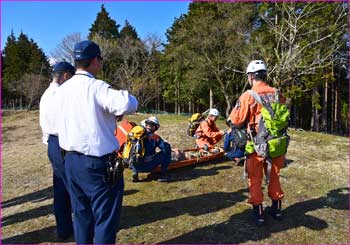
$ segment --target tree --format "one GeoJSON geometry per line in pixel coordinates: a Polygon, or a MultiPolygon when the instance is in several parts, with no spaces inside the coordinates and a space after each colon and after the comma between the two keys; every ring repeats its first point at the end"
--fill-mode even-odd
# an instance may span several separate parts
{"type": "Polygon", "coordinates": [[[252,40],[252,44],[255,48],[252,56],[261,55],[269,64],[269,74],[275,86],[280,87],[290,99],[289,103],[292,108],[292,101],[297,102],[301,102],[306,99],[312,101],[312,113],[303,115],[308,118],[312,114],[310,121],[314,130],[318,131],[320,118],[319,110],[323,107],[323,127],[326,125],[327,112],[327,108],[328,87],[334,80],[332,67],[335,61],[335,55],[339,49],[343,46],[345,41],[344,36],[347,26],[347,6],[343,3],[302,3],[293,2],[289,3],[266,3],[259,5],[259,11],[262,22],[260,22],[255,35],[256,40],[252,40]],[[320,104],[321,98],[326,103],[320,104]]]}
{"type": "Polygon", "coordinates": [[[117,22],[111,18],[110,17],[104,6],[104,4],[101,5],[101,10],[97,15],[95,22],[94,22],[89,30],[90,30],[88,37],[91,41],[92,37],[97,34],[102,37],[106,39],[115,39],[119,38],[119,33],[118,29],[120,25],[115,23],[117,22]]]}
{"type": "Polygon", "coordinates": [[[123,28],[121,29],[120,34],[120,39],[125,39],[123,38],[130,37],[132,39],[136,40],[140,40],[140,38],[139,38],[137,33],[134,27],[126,20],[125,19],[125,24],[123,28]]]}
{"type": "Polygon", "coordinates": [[[81,33],[75,32],[64,37],[51,54],[51,56],[55,59],[59,61],[66,61],[72,64],[74,64],[73,53],[75,44],[85,39],[82,35],[81,33]]]}
{"type": "Polygon", "coordinates": [[[11,81],[18,80],[21,73],[21,62],[19,54],[18,48],[16,45],[17,40],[12,30],[11,33],[7,38],[4,49],[3,54],[2,73],[3,71],[2,80],[2,90],[3,94],[2,95],[4,100],[8,99],[9,96],[10,98],[10,93],[11,81]]]}
{"type": "MultiPolygon", "coordinates": [[[[194,85],[195,89],[191,91],[198,95],[198,99],[203,101],[203,98],[208,97],[202,94],[201,89],[206,89],[208,95],[210,91],[220,104],[223,99],[226,109],[226,116],[230,112],[233,100],[238,97],[239,89],[242,85],[242,75],[233,73],[231,68],[240,67],[245,60],[244,53],[244,47],[247,40],[247,35],[251,28],[251,19],[254,12],[254,4],[248,3],[191,3],[189,6],[189,12],[174,22],[173,28],[168,31],[168,38],[169,44],[166,46],[165,55],[178,69],[173,79],[181,79],[182,84],[186,79],[190,85],[194,85]],[[182,57],[183,62],[179,63],[178,57],[182,57]]],[[[192,95],[191,99],[196,100],[192,95]]]]}
{"type": "Polygon", "coordinates": [[[8,91],[6,100],[12,100],[19,99],[29,106],[29,109],[35,106],[35,102],[38,102],[32,97],[37,97],[37,93],[32,93],[32,91],[23,89],[24,87],[35,88],[33,79],[23,79],[24,76],[31,77],[34,75],[40,76],[42,78],[48,78],[51,70],[46,57],[44,53],[33,40],[28,38],[22,31],[17,39],[16,39],[13,33],[8,37],[6,45],[4,49],[4,77],[3,81],[6,86],[8,91]]]}

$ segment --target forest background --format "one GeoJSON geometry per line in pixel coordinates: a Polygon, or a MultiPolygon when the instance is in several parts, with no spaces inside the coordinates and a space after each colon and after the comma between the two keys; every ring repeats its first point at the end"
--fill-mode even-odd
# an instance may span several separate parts
{"type": "Polygon", "coordinates": [[[227,116],[242,92],[247,89],[245,69],[251,59],[264,59],[268,65],[268,76],[270,84],[279,88],[287,98],[287,103],[291,113],[291,126],[308,130],[346,135],[349,131],[349,36],[348,11],[349,7],[347,2],[328,2],[230,3],[220,3],[198,2],[189,4],[188,12],[175,19],[171,27],[167,30],[165,44],[158,35],[151,35],[141,40],[135,28],[127,21],[121,26],[112,19],[103,4],[89,30],[88,38],[77,32],[67,35],[49,56],[45,54],[35,41],[22,32],[16,37],[13,32],[7,38],[1,54],[2,78],[2,109],[11,109],[25,108],[29,110],[37,109],[41,95],[51,81],[51,60],[65,60],[73,63],[72,56],[74,44],[87,38],[96,42],[100,45],[104,59],[103,70],[98,78],[106,81],[117,89],[127,89],[138,98],[141,112],[181,114],[205,111],[209,107],[216,107],[222,112],[223,116],[227,116]]]}

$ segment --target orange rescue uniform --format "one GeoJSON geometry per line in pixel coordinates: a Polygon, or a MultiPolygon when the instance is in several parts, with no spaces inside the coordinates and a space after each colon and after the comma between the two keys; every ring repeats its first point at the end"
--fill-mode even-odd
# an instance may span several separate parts
{"type": "MultiPolygon", "coordinates": [[[[250,130],[249,125],[254,125],[257,132],[258,128],[258,122],[261,116],[260,113],[262,105],[255,101],[255,100],[246,90],[240,97],[232,111],[229,118],[234,125],[242,127],[242,126],[246,126],[248,131],[250,130]]],[[[248,175],[248,180],[250,196],[248,202],[254,205],[262,204],[263,200],[262,184],[263,176],[263,171],[266,171],[265,159],[259,156],[255,153],[248,155],[246,164],[248,175]]],[[[284,165],[284,156],[272,158],[272,164],[268,188],[268,196],[273,200],[280,200],[285,196],[281,188],[279,178],[280,170],[284,165]]],[[[275,101],[275,93],[276,89],[267,85],[266,83],[260,81],[254,83],[252,90],[259,94],[263,100],[271,102],[275,101]]],[[[280,102],[286,102],[280,94],[280,102]]]]}
{"type": "Polygon", "coordinates": [[[202,121],[198,127],[195,133],[195,135],[199,137],[200,138],[196,139],[196,144],[201,148],[203,148],[205,144],[209,146],[207,147],[211,147],[213,146],[220,141],[223,136],[222,132],[220,130],[216,125],[215,122],[207,119],[207,120],[202,121]]]}

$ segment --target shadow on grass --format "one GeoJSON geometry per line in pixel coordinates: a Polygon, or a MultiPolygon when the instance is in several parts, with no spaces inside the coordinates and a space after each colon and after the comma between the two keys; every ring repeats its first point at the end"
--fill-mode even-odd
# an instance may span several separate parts
{"type": "MultiPolygon", "coordinates": [[[[53,204],[48,204],[50,205],[41,206],[27,211],[21,212],[8,216],[2,217],[2,222],[1,226],[4,227],[13,224],[40,217],[49,215],[54,213],[53,204]]],[[[22,200],[18,203],[15,201],[8,202],[12,204],[12,205],[24,203],[26,199],[26,201],[41,201],[47,199],[48,196],[49,198],[53,197],[48,195],[41,198],[40,199],[39,194],[48,191],[47,189],[51,190],[52,192],[52,188],[48,188],[38,192],[27,195],[17,199],[17,201],[22,200]],[[33,197],[33,196],[38,197],[33,199],[28,198],[28,196],[33,197]]],[[[130,189],[132,190],[127,190],[124,192],[124,196],[133,194],[138,192],[138,190],[130,189]]]]}
{"type": "MultiPolygon", "coordinates": [[[[181,168],[170,170],[169,173],[171,176],[171,182],[176,182],[185,181],[202,177],[207,176],[213,176],[219,174],[219,172],[217,171],[228,169],[230,169],[234,166],[229,166],[230,164],[228,162],[226,166],[217,166],[216,163],[224,163],[225,161],[216,162],[211,161],[213,162],[202,163],[197,165],[192,165],[181,168]],[[207,165],[212,165],[214,166],[208,169],[201,169],[197,167],[202,166],[209,166],[207,165]]],[[[161,173],[154,173],[150,172],[147,178],[142,179],[141,178],[139,182],[148,182],[152,181],[157,180],[160,174],[161,173]]]]}
{"type": "Polygon", "coordinates": [[[241,189],[233,193],[217,192],[189,197],[169,201],[148,203],[134,207],[130,206],[124,206],[122,210],[121,223],[121,229],[127,229],[132,227],[179,216],[185,214],[196,216],[218,211],[231,206],[238,202],[242,202],[247,198],[244,194],[248,189],[241,189]]]}
{"type": "Polygon", "coordinates": [[[268,225],[259,228],[255,226],[251,210],[246,210],[238,214],[233,215],[225,222],[200,228],[172,239],[161,242],[165,244],[204,243],[228,243],[232,244],[245,243],[249,241],[259,241],[268,238],[274,233],[281,232],[303,226],[313,230],[322,230],[327,228],[328,224],[323,220],[308,214],[308,212],[324,208],[329,208],[345,210],[349,209],[349,194],[347,188],[341,188],[330,191],[327,196],[298,203],[297,203],[286,208],[283,212],[284,217],[282,221],[274,221],[271,217],[267,217],[266,221],[268,225]]]}
{"type": "Polygon", "coordinates": [[[172,177],[173,175],[173,177],[172,181],[176,182],[185,181],[202,177],[207,176],[213,176],[219,174],[219,171],[222,170],[230,169],[233,167],[231,166],[218,166],[214,165],[214,166],[208,169],[203,169],[197,168],[194,166],[190,166],[185,169],[180,169],[173,171],[172,177]]]}
{"type": "MultiPolygon", "coordinates": [[[[37,230],[19,235],[4,239],[1,240],[1,244],[30,244],[49,243],[62,243],[57,240],[55,236],[56,228],[55,226],[51,226],[38,230],[37,230]]],[[[72,237],[68,239],[63,243],[74,243],[74,238],[72,237]]]]}
{"type": "Polygon", "coordinates": [[[13,199],[2,202],[1,207],[2,209],[17,205],[22,204],[26,202],[38,202],[45,201],[45,200],[53,198],[53,190],[52,186],[47,188],[46,188],[36,192],[32,193],[19,197],[13,198],[13,199]]]}

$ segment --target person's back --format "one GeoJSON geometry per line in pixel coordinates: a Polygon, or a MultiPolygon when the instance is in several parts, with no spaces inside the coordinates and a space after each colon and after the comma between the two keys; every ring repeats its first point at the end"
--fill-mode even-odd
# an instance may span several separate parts
{"type": "Polygon", "coordinates": [[[244,157],[244,149],[242,149],[235,143],[237,143],[235,138],[234,133],[232,129],[229,129],[227,133],[225,134],[224,141],[223,150],[224,148],[226,158],[230,159],[228,160],[233,160],[238,164],[242,163],[241,162],[241,158],[244,157]]]}
{"type": "Polygon", "coordinates": [[[116,235],[119,223],[124,190],[124,181],[121,168],[115,160],[116,151],[120,147],[114,135],[114,131],[116,127],[116,120],[125,114],[135,112],[138,105],[137,99],[126,91],[114,90],[106,83],[94,77],[102,70],[102,60],[100,48],[96,43],[89,41],[83,41],[75,44],[73,56],[77,70],[75,75],[62,86],[56,93],[58,104],[55,111],[57,115],[57,129],[59,137],[59,144],[65,154],[65,168],[74,216],[74,232],[76,243],[81,244],[115,244],[116,235]]]}
{"type": "Polygon", "coordinates": [[[57,103],[55,96],[58,90],[63,83],[74,75],[75,71],[74,67],[67,62],[62,61],[55,64],[52,71],[53,80],[45,91],[40,100],[39,111],[40,118],[39,122],[43,133],[43,143],[48,145],[48,157],[51,163],[53,170],[53,197],[54,211],[56,222],[56,234],[58,240],[63,241],[70,237],[73,233],[72,213],[69,194],[68,191],[66,179],[64,159],[63,159],[59,145],[58,135],[55,126],[57,120],[56,116],[53,112],[54,105],[57,103]]]}
{"type": "MultiPolygon", "coordinates": [[[[253,207],[253,212],[256,224],[261,227],[265,222],[264,217],[262,184],[263,172],[267,173],[269,177],[268,190],[268,195],[272,200],[272,205],[266,208],[266,212],[270,214],[274,219],[281,220],[281,210],[282,200],[284,196],[279,180],[280,169],[284,166],[284,156],[275,157],[270,160],[263,156],[258,154],[253,142],[256,135],[259,131],[258,122],[260,122],[262,105],[250,94],[253,90],[263,101],[270,102],[274,102],[276,97],[276,89],[267,85],[266,81],[267,75],[267,68],[264,62],[260,60],[255,60],[250,62],[246,71],[248,82],[251,87],[251,91],[247,91],[241,95],[232,111],[229,118],[232,124],[237,128],[246,128],[250,136],[250,141],[247,141],[246,153],[248,153],[246,161],[246,169],[248,173],[248,179],[250,196],[248,201],[253,207]],[[247,147],[252,145],[253,144],[251,152],[247,147]]],[[[281,97],[280,102],[284,101],[283,97],[281,97]]]]}
{"type": "Polygon", "coordinates": [[[62,101],[64,110],[65,117],[61,119],[60,127],[65,136],[59,143],[65,150],[70,151],[74,150],[89,155],[101,156],[113,151],[120,146],[114,135],[110,133],[115,131],[115,115],[122,115],[127,112],[133,102],[129,98],[129,94],[125,91],[119,91],[111,90],[109,85],[103,81],[96,79],[87,72],[79,71],[59,89],[66,99],[62,101]],[[118,103],[119,107],[109,108],[107,103],[114,104],[118,103]],[[111,142],[111,144],[101,144],[101,142],[111,142]]]}
{"type": "MultiPolygon", "coordinates": [[[[241,121],[245,118],[249,118],[246,122],[248,126],[254,125],[257,131],[258,122],[260,118],[260,114],[262,107],[262,105],[256,102],[254,98],[250,95],[248,91],[245,91],[241,96],[239,100],[240,102],[239,106],[241,110],[232,110],[230,117],[232,117],[235,122],[241,121]]],[[[276,89],[270,86],[262,81],[254,83],[251,89],[257,93],[264,101],[269,102],[275,102],[275,95],[276,89]]],[[[284,103],[284,98],[281,96],[280,100],[284,103]]]]}

